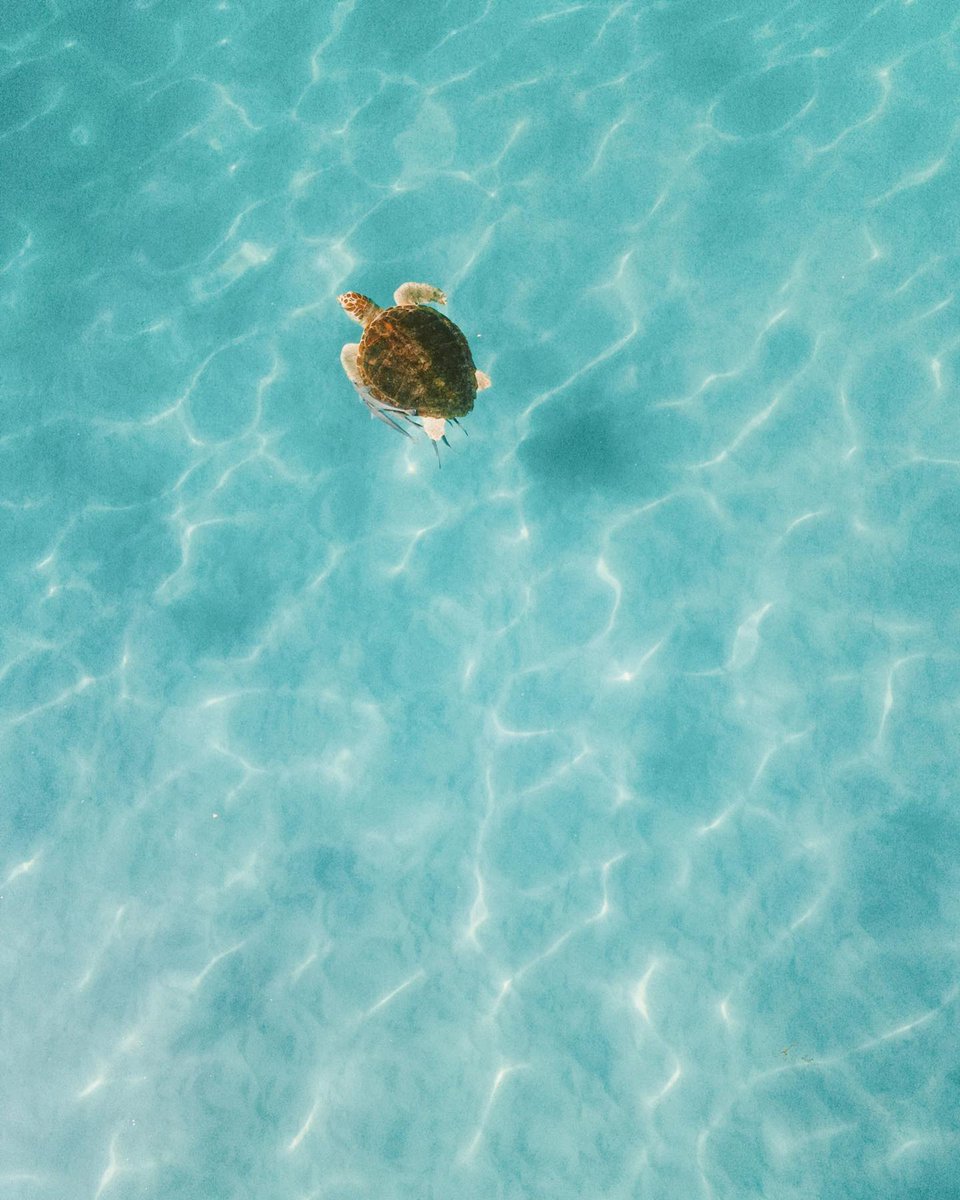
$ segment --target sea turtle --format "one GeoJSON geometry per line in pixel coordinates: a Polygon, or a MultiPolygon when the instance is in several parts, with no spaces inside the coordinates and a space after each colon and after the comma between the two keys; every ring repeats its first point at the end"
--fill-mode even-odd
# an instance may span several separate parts
{"type": "Polygon", "coordinates": [[[340,362],[371,414],[409,436],[396,417],[415,423],[412,418],[419,417],[426,434],[435,443],[444,439],[445,422],[470,413],[477,391],[490,386],[490,379],[476,368],[465,336],[453,322],[426,302],[446,304],[445,293],[430,284],[404,283],[394,292],[395,305],[382,310],[370,299],[354,291],[339,295],[338,301],[348,315],[364,327],[360,344],[344,344],[340,362]]]}

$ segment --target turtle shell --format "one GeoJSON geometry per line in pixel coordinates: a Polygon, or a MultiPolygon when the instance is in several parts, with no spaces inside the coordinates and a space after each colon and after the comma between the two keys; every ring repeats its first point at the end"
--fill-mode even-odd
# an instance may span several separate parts
{"type": "Polygon", "coordinates": [[[377,401],[426,417],[451,418],[463,416],[472,410],[476,393],[476,370],[466,338],[456,325],[436,309],[422,305],[401,305],[384,309],[366,326],[360,343],[357,362],[361,380],[377,401]]]}

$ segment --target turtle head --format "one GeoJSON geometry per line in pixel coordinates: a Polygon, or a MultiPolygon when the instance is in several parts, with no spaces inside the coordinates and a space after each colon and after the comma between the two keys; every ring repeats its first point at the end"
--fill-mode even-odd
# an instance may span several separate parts
{"type": "Polygon", "coordinates": [[[379,311],[378,307],[368,297],[356,292],[348,292],[338,296],[338,302],[347,314],[354,320],[364,326],[371,317],[379,311]]]}

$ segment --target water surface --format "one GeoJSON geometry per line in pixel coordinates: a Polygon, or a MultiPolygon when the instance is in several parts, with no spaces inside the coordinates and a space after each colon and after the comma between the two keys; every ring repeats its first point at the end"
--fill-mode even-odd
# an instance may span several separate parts
{"type": "Polygon", "coordinates": [[[936,0],[579,4],[511,2],[49,3],[0,13],[0,784],[1,1196],[27,1200],[449,1200],[877,1200],[944,1200],[960,1191],[956,806],[960,461],[958,290],[960,20],[936,0]],[[340,345],[357,337],[335,295],[356,288],[383,304],[408,279],[437,283],[492,381],[437,471],[430,447],[372,423],[340,370],[340,345]]]}

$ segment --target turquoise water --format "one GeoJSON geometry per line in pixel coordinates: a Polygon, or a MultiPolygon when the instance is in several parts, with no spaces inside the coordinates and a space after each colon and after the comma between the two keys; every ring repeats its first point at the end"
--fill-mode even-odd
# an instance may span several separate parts
{"type": "Polygon", "coordinates": [[[958,701],[960,462],[958,286],[960,22],[947,0],[570,4],[545,1],[14,3],[0,12],[0,612],[0,1197],[30,1200],[490,1200],[947,1200],[960,1194],[958,701]],[[437,467],[427,440],[407,441],[369,418],[339,366],[340,345],[358,336],[335,295],[356,288],[383,304],[406,279],[438,284],[492,382],[437,467]]]}

